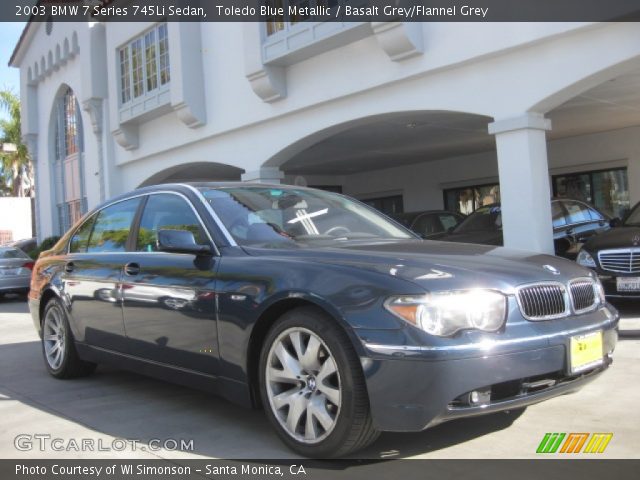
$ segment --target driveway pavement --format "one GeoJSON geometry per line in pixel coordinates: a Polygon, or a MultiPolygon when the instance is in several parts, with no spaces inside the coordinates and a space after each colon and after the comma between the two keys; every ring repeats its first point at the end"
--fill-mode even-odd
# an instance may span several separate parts
{"type": "MultiPolygon", "coordinates": [[[[101,365],[94,375],[84,379],[60,381],[49,376],[44,367],[39,342],[23,299],[7,298],[0,301],[0,458],[295,458],[278,440],[261,412],[246,410],[210,395],[101,365]],[[193,447],[186,451],[177,451],[174,443],[182,441],[193,447]],[[16,438],[20,434],[22,443],[16,448],[16,438]],[[84,451],[78,451],[84,441],[84,451]]],[[[606,374],[577,393],[556,398],[528,409],[447,423],[421,433],[407,434],[383,434],[375,444],[356,456],[362,458],[519,458],[536,457],[535,450],[546,432],[613,432],[613,437],[602,458],[640,458],[640,409],[637,402],[640,397],[640,305],[622,305],[624,334],[615,353],[613,366],[606,374]]]]}

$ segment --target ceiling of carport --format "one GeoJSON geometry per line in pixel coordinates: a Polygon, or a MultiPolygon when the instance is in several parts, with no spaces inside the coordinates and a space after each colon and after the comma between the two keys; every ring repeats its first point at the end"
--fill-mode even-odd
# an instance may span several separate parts
{"type": "MultiPolygon", "coordinates": [[[[425,111],[399,114],[383,118],[378,121],[354,127],[315,144],[284,164],[281,168],[288,174],[348,174],[365,170],[373,170],[495,150],[495,139],[487,133],[487,126],[491,118],[455,112],[425,111]]],[[[625,75],[604,83],[572,99],[547,114],[552,121],[553,129],[549,134],[549,139],[555,139],[640,125],[640,72],[625,75]]]]}

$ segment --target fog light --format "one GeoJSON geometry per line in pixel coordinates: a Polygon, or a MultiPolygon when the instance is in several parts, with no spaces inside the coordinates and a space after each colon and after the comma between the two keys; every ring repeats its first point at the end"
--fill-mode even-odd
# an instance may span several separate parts
{"type": "Polygon", "coordinates": [[[468,399],[468,403],[475,406],[480,405],[486,405],[490,403],[491,392],[490,388],[485,390],[473,391],[469,393],[468,399]]]}

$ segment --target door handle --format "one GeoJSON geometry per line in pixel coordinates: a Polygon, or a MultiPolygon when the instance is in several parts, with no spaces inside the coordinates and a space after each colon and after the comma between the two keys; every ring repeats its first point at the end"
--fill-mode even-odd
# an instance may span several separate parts
{"type": "Polygon", "coordinates": [[[138,275],[140,271],[140,267],[138,263],[132,262],[127,264],[124,267],[124,273],[129,276],[133,276],[138,275]]]}
{"type": "Polygon", "coordinates": [[[67,262],[65,265],[64,269],[66,273],[72,273],[74,270],[75,266],[73,262],[67,262]]]}

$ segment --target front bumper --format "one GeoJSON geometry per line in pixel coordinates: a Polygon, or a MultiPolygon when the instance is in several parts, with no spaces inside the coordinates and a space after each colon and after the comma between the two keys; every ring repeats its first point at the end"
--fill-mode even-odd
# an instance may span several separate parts
{"type": "Polygon", "coordinates": [[[632,292],[634,291],[618,291],[617,284],[617,277],[640,277],[640,274],[631,274],[608,272],[597,270],[597,274],[603,286],[607,298],[640,298],[640,291],[632,292]]]}
{"type": "Polygon", "coordinates": [[[376,428],[383,431],[419,431],[445,421],[523,407],[578,389],[594,379],[608,367],[618,336],[617,328],[618,314],[612,310],[604,321],[571,330],[564,329],[553,334],[523,339],[513,339],[503,342],[497,341],[484,351],[481,345],[457,345],[449,349],[414,346],[397,347],[372,343],[364,343],[369,355],[362,359],[369,394],[371,410],[376,428]],[[602,329],[604,361],[602,365],[575,376],[568,373],[569,342],[572,336],[602,329]],[[488,395],[477,405],[466,400],[473,391],[488,395]]]}

